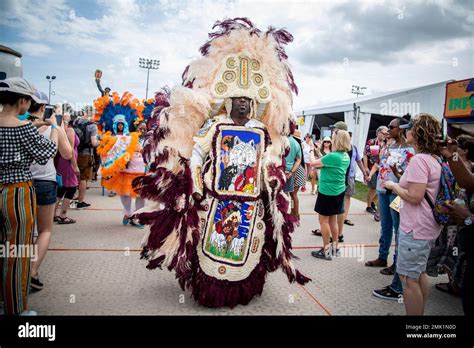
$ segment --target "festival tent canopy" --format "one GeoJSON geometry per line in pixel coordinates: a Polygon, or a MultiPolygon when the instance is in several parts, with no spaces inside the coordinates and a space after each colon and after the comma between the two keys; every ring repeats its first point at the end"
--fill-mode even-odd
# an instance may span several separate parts
{"type": "MultiPolygon", "coordinates": [[[[353,143],[358,149],[363,150],[368,136],[371,125],[371,120],[373,116],[379,119],[391,118],[409,113],[413,116],[421,112],[425,112],[433,115],[441,120],[443,116],[446,88],[446,83],[453,81],[449,80],[427,85],[374,94],[337,102],[307,107],[295,111],[296,118],[300,119],[304,116],[304,124],[300,124],[299,128],[303,134],[314,134],[313,129],[319,127],[318,122],[327,116],[336,115],[343,115],[343,118],[352,134],[353,143]]],[[[356,176],[361,179],[360,173],[356,176]]]]}

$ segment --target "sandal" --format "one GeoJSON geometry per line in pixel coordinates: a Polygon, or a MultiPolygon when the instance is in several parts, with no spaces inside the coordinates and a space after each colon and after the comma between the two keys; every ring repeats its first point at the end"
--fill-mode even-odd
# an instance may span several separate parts
{"type": "Polygon", "coordinates": [[[312,234],[318,236],[322,236],[322,233],[320,229],[314,229],[316,230],[312,230],[312,234]]]}
{"type": "Polygon", "coordinates": [[[60,218],[60,216],[54,216],[53,220],[54,222],[58,222],[60,218]]]}
{"type": "Polygon", "coordinates": [[[449,283],[437,283],[439,284],[435,284],[435,288],[443,292],[445,292],[453,295],[457,297],[461,296],[460,295],[460,293],[454,289],[452,285],[449,283]]]}
{"type": "Polygon", "coordinates": [[[374,219],[376,222],[380,222],[380,216],[378,212],[377,211],[374,215],[374,219]]]}
{"type": "Polygon", "coordinates": [[[57,222],[59,224],[72,224],[76,223],[76,220],[72,219],[68,217],[63,218],[59,216],[57,217],[59,218],[57,222]]]}
{"type": "Polygon", "coordinates": [[[350,220],[346,219],[345,221],[344,219],[344,224],[351,226],[354,226],[354,223],[350,220]]]}

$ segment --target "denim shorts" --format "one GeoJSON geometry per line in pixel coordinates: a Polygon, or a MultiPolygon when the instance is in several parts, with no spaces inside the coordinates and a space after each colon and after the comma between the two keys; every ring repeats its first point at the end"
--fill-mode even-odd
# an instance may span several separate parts
{"type": "Polygon", "coordinates": [[[290,193],[294,191],[294,175],[293,175],[286,179],[286,182],[283,191],[286,193],[290,193]]]}
{"type": "Polygon", "coordinates": [[[415,279],[419,279],[421,273],[425,272],[432,244],[432,241],[428,240],[418,240],[413,238],[413,233],[406,233],[400,229],[399,231],[398,252],[396,268],[396,273],[415,279]]]}
{"type": "Polygon", "coordinates": [[[36,199],[37,205],[43,206],[55,204],[57,195],[57,183],[53,181],[45,180],[34,180],[34,186],[36,194],[36,199]]]}

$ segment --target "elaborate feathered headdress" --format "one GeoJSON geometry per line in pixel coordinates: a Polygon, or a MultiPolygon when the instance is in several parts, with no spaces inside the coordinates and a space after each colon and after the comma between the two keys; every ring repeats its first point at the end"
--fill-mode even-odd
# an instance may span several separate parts
{"type": "Polygon", "coordinates": [[[112,97],[107,96],[107,95],[97,99],[94,104],[96,112],[94,120],[98,125],[102,132],[113,132],[114,118],[117,115],[123,115],[128,125],[131,129],[143,119],[143,115],[144,105],[137,98],[133,98],[133,95],[129,92],[124,92],[121,98],[117,92],[113,92],[112,97]]]}
{"type": "Polygon", "coordinates": [[[185,70],[182,76],[184,86],[203,93],[210,99],[213,113],[219,113],[222,109],[225,97],[246,96],[257,102],[255,114],[267,127],[273,140],[278,141],[279,135],[288,134],[288,121],[292,108],[292,92],[299,93],[288,62],[284,46],[293,40],[293,36],[284,29],[276,29],[270,26],[265,33],[254,26],[251,21],[245,18],[235,18],[216,22],[213,28],[217,30],[209,34],[209,39],[200,49],[203,57],[191,63],[185,70]]]}

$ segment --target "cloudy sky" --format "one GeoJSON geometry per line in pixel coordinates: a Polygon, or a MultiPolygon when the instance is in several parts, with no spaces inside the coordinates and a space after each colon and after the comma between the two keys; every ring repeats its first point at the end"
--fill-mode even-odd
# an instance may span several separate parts
{"type": "Polygon", "coordinates": [[[103,70],[103,86],[109,86],[120,93],[127,90],[141,98],[145,98],[146,70],[138,68],[138,57],[160,59],[160,70],[150,72],[150,94],[164,85],[173,86],[179,84],[182,71],[190,60],[199,56],[199,47],[205,42],[214,22],[226,18],[246,16],[259,27],[265,29],[270,25],[280,28],[285,26],[294,36],[294,42],[288,46],[287,51],[300,92],[295,99],[295,109],[350,98],[352,85],[367,86],[367,94],[423,85],[450,79],[462,79],[474,76],[474,0],[406,1],[243,1],[99,0],[1,0],[0,5],[0,43],[23,53],[24,77],[32,81],[40,89],[47,91],[46,75],[57,75],[52,89],[57,93],[52,102],[90,103],[98,95],[93,76],[95,69],[103,70]]]}

